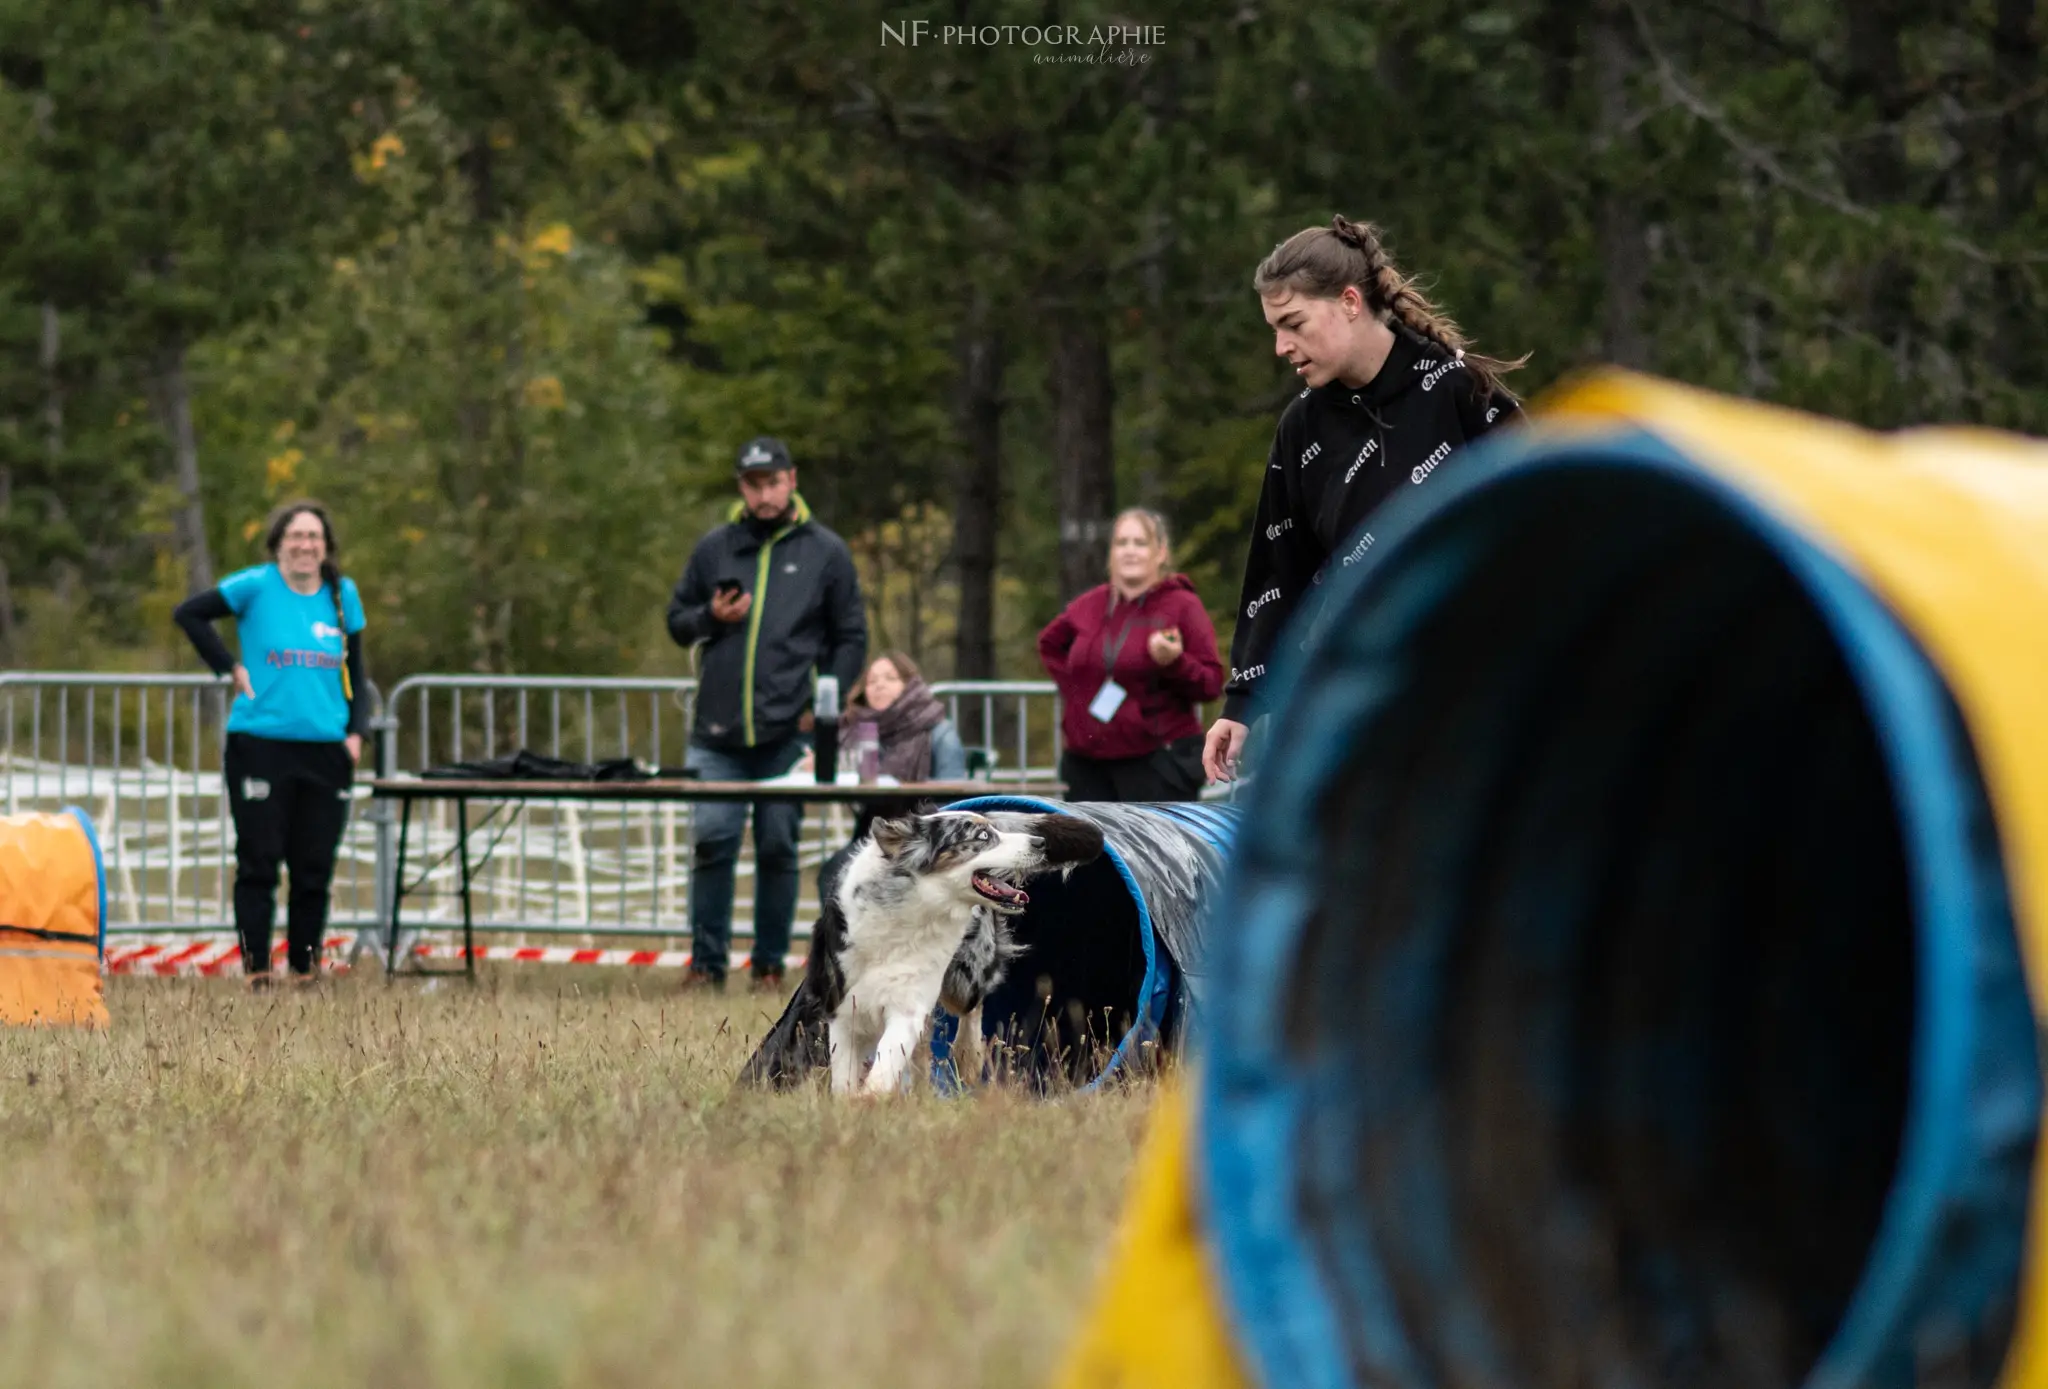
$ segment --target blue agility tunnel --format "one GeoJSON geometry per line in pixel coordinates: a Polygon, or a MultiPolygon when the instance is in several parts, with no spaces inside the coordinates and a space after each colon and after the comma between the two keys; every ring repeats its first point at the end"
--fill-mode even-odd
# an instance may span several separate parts
{"type": "MultiPolygon", "coordinates": [[[[1104,831],[1105,856],[1062,879],[1053,875],[1031,881],[1031,904],[1011,922],[1013,935],[1026,950],[983,1006],[983,1034],[1036,1079],[1087,1085],[1143,1059],[1151,1047],[1176,1045],[1203,1007],[1206,953],[1204,914],[1240,819],[1234,805],[1209,803],[1149,804],[1065,803],[1030,797],[991,795],[957,802],[947,808],[993,815],[1063,813],[1087,819],[1104,831]]],[[[942,1061],[948,1038],[935,1038],[935,1056],[942,1061]]]]}
{"type": "Polygon", "coordinates": [[[1502,441],[1384,515],[1372,565],[1334,577],[1316,629],[1282,678],[1283,733],[1257,774],[1216,955],[1237,986],[1211,1012],[1199,1152],[1228,1296],[1264,1381],[1309,1386],[1563,1385],[1836,1386],[1988,1385],[1999,1371],[2017,1314],[2041,1086],[2036,1037],[2003,853],[1979,755],[1950,686],[1923,646],[1828,538],[1665,436],[1626,428],[1607,436],[1502,441]]]}
{"type": "Polygon", "coordinates": [[[1624,375],[1607,375],[1545,401],[1530,428],[1487,440],[1374,516],[1371,559],[1329,572],[1320,609],[1274,664],[1273,726],[1214,911],[1198,1084],[1166,1096],[1104,1294],[1059,1383],[1150,1389],[1511,1389],[1900,1389],[2048,1385],[2040,1023],[2048,1014],[2048,449],[1981,431],[1916,430],[1893,437],[1624,375]]]}

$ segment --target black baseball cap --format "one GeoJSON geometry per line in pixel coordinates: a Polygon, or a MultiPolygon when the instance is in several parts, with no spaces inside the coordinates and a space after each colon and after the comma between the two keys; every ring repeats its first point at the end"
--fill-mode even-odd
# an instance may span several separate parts
{"type": "Polygon", "coordinates": [[[756,471],[779,471],[793,468],[794,464],[788,449],[780,440],[770,436],[760,436],[751,440],[740,449],[736,460],[735,475],[756,471]]]}

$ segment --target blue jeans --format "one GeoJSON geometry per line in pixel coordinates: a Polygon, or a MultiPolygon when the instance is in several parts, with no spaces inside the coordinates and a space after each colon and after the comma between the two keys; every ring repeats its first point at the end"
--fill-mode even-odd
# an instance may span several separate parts
{"type": "MultiPolygon", "coordinates": [[[[690,906],[693,968],[722,979],[728,970],[736,863],[749,809],[747,802],[699,802],[693,807],[690,906]]],[[[803,806],[796,801],[752,802],[756,863],[753,970],[781,969],[789,949],[799,886],[798,841],[803,806]]],[[[798,763],[808,742],[798,735],[775,743],[735,750],[690,744],[684,764],[705,780],[728,781],[764,780],[785,774],[798,763]]]]}

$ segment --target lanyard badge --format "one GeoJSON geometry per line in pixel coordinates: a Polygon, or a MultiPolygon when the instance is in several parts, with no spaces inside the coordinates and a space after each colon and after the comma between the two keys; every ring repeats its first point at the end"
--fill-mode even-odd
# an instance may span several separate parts
{"type": "Polygon", "coordinates": [[[1103,647],[1106,680],[1088,706],[1088,713],[1099,722],[1109,723],[1128,697],[1128,691],[1115,680],[1113,671],[1118,658],[1127,641],[1138,614],[1134,612],[1113,639],[1108,636],[1106,626],[1103,647]]]}

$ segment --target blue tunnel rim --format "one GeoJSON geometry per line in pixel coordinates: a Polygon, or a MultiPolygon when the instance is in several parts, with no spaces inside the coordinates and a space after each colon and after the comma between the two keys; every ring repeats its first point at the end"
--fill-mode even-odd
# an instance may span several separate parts
{"type": "MultiPolygon", "coordinates": [[[[1137,908],[1144,964],[1139,992],[1140,1014],[1119,1042],[1102,1071],[1083,1090],[1095,1090],[1124,1066],[1132,1053],[1162,1027],[1171,986],[1172,961],[1165,961],[1144,893],[1119,849],[1105,838],[1105,856],[1110,860],[1137,908]]],[[[944,805],[943,810],[998,811],[1056,814],[1068,810],[1067,803],[1032,796],[991,794],[969,798],[944,805]]]]}
{"type": "MultiPolygon", "coordinates": [[[[1919,1296],[1921,1256],[1940,1240],[1947,1190],[1979,1145],[1975,1129],[1949,1121],[1966,1111],[1983,1012],[1971,976],[1983,953],[1974,935],[1985,891],[1965,842],[1958,787],[1932,769],[1977,771],[1966,731],[1943,717],[1951,692],[1914,638],[1839,555],[1651,430],[1631,426],[1600,437],[1556,441],[1505,436],[1471,448],[1438,488],[1399,495],[1374,519],[1380,542],[1369,561],[1335,574],[1322,598],[1325,613],[1348,608],[1424,531],[1504,478],[1583,470],[1649,472],[1689,489],[1767,548],[1824,622],[1847,668],[1879,744],[1906,855],[1913,912],[1916,1004],[1904,1128],[1879,1223],[1840,1323],[1806,1377],[1810,1386],[1866,1382],[1919,1296]]],[[[1341,1387],[1355,1382],[1341,1355],[1343,1315],[1329,1293],[1315,1243],[1293,1209],[1299,1134],[1312,1082],[1281,1065],[1270,1017],[1310,909],[1308,895],[1271,874],[1275,843],[1296,832],[1286,810],[1314,803],[1345,763],[1344,749],[1298,736],[1273,740],[1269,770],[1250,781],[1237,845],[1215,904],[1213,966],[1238,986],[1212,1009],[1198,1091],[1194,1186],[1208,1229],[1226,1317],[1268,1382],[1341,1387]]],[[[1286,637],[1264,713],[1285,717],[1343,671],[1309,623],[1309,638],[1286,637]]],[[[1398,1324],[1377,1325],[1390,1369],[1411,1374],[1419,1365],[1398,1324]]],[[[2005,886],[2003,853],[1991,863],[2005,886]]]]}
{"type": "Polygon", "coordinates": [[[96,877],[98,915],[96,948],[100,958],[104,961],[107,926],[107,880],[104,855],[95,823],[89,813],[81,807],[74,804],[64,806],[62,812],[74,818],[85,834],[93,855],[96,877]]]}

